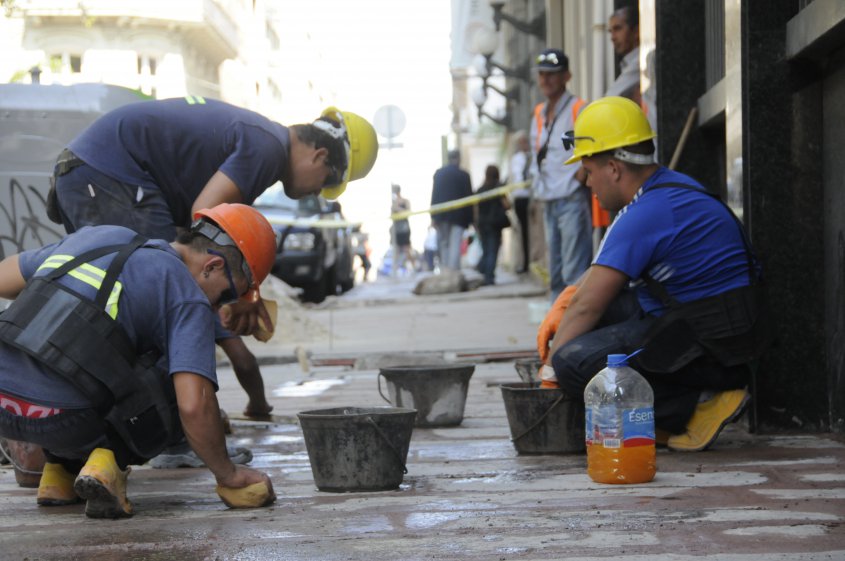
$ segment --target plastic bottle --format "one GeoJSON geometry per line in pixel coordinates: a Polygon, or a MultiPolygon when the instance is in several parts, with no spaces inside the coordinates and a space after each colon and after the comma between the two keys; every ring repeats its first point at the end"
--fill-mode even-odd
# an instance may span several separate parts
{"type": "Polygon", "coordinates": [[[599,483],[625,484],[644,483],[652,480],[656,472],[655,435],[653,401],[653,392],[647,381],[637,372],[627,365],[628,356],[621,354],[610,354],[607,360],[607,367],[599,372],[587,385],[584,391],[587,458],[587,471],[592,480],[599,483]]]}

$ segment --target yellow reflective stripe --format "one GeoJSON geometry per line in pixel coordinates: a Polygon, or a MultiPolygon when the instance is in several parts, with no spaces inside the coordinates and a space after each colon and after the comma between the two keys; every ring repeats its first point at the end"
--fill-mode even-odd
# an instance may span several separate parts
{"type": "MultiPolygon", "coordinates": [[[[84,263],[67,273],[76,279],[89,285],[98,290],[101,286],[107,272],[88,263],[84,263]]],[[[118,303],[122,288],[122,284],[117,280],[107,300],[105,310],[112,319],[116,319],[118,311],[118,303]]],[[[67,255],[52,255],[45,260],[36,270],[47,269],[55,269],[74,258],[73,256],[67,255]]]]}
{"type": "Polygon", "coordinates": [[[190,105],[199,104],[204,104],[206,103],[204,98],[200,96],[186,96],[185,98],[187,103],[190,105]]]}

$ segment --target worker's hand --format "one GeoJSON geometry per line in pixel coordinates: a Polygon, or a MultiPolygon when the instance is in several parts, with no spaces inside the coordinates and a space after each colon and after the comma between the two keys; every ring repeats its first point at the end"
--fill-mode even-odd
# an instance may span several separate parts
{"type": "Polygon", "coordinates": [[[265,400],[262,402],[254,402],[251,398],[243,413],[247,417],[263,420],[270,418],[270,414],[274,407],[265,400]]]}
{"type": "Polygon", "coordinates": [[[558,329],[565,311],[569,305],[573,296],[577,289],[577,285],[570,285],[565,288],[558,297],[549,310],[546,315],[538,330],[537,339],[537,347],[541,361],[548,362],[549,345],[558,329]]]}
{"type": "Polygon", "coordinates": [[[227,329],[238,335],[251,335],[257,331],[259,327],[259,317],[265,325],[273,325],[269,314],[262,300],[250,301],[242,299],[232,304],[228,304],[220,308],[219,312],[222,325],[227,329]]]}
{"type": "Polygon", "coordinates": [[[217,478],[217,492],[226,505],[232,508],[254,508],[266,506],[275,502],[276,498],[270,478],[267,474],[241,465],[235,465],[236,469],[223,478],[217,478]]]}

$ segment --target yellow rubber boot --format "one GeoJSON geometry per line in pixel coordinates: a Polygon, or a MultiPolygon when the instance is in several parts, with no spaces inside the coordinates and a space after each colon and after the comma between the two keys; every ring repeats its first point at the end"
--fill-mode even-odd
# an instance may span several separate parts
{"type": "Polygon", "coordinates": [[[37,493],[37,504],[44,506],[60,506],[74,504],[80,502],[80,497],[74,492],[74,484],[75,476],[65,470],[62,465],[47,462],[44,466],[37,493]]]}
{"type": "Polygon", "coordinates": [[[112,518],[131,517],[133,513],[133,508],[126,496],[126,489],[127,479],[130,469],[120,470],[116,463],[113,451],[102,448],[96,448],[90,455],[87,462],[80,472],[74,484],[74,490],[79,496],[87,501],[85,513],[90,518],[112,518]]]}
{"type": "Polygon", "coordinates": [[[737,418],[742,412],[746,404],[750,398],[750,394],[744,389],[738,389],[718,393],[711,399],[698,404],[688,424],[686,433],[672,436],[667,441],[668,448],[677,451],[702,451],[706,449],[715,441],[723,427],[737,418]]]}

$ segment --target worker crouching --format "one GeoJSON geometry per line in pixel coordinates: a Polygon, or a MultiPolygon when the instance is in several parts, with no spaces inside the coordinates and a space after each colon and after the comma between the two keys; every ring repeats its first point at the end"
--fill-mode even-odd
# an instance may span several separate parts
{"type": "Polygon", "coordinates": [[[196,222],[172,243],[145,238],[121,226],[86,227],[52,245],[11,256],[0,262],[0,297],[15,300],[0,316],[0,436],[41,445],[47,458],[36,499],[41,506],[66,505],[86,500],[86,515],[93,518],[131,517],[134,508],[125,493],[130,464],[143,464],[182,435],[215,476],[218,494],[231,507],[257,507],[272,503],[276,498],[268,475],[232,462],[227,454],[216,392],[214,318],[220,306],[251,295],[270,271],[277,243],[271,226],[256,210],[241,204],[224,204],[195,213],[196,222]]]}

